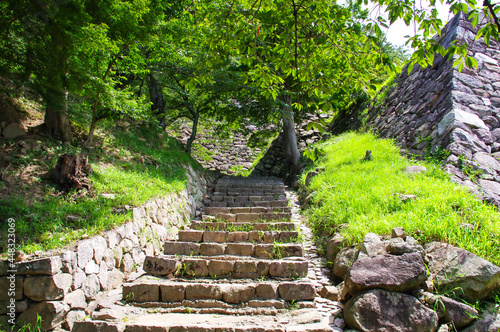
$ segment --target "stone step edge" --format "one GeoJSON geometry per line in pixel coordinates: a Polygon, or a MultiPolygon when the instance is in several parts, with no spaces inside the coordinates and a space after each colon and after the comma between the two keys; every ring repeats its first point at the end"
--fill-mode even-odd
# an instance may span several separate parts
{"type": "Polygon", "coordinates": [[[205,228],[202,230],[208,230],[207,228],[222,230],[227,230],[227,227],[237,229],[246,229],[260,231],[266,231],[270,228],[273,229],[282,228],[290,231],[295,230],[299,228],[297,223],[291,222],[270,222],[266,223],[232,222],[226,222],[204,221],[192,221],[189,227],[193,230],[193,227],[200,227],[205,228]]]}
{"type": "Polygon", "coordinates": [[[178,241],[168,241],[164,243],[164,255],[184,257],[211,259],[224,259],[243,260],[266,259],[273,260],[294,257],[304,257],[304,246],[300,243],[293,243],[275,244],[263,243],[259,244],[247,243],[227,243],[205,242],[201,243],[178,241]]]}
{"type": "MultiPolygon", "coordinates": [[[[285,281],[277,283],[267,282],[261,282],[242,284],[223,283],[171,282],[167,280],[160,280],[156,281],[143,279],[132,283],[127,283],[123,285],[123,300],[130,302],[157,302],[170,303],[177,302],[180,304],[184,301],[218,301],[210,305],[216,306],[221,302],[231,304],[239,304],[246,303],[252,300],[278,300],[295,303],[297,301],[313,301],[317,297],[315,284],[307,281],[285,281]]],[[[186,302],[190,308],[197,305],[194,303],[186,302]]],[[[277,301],[274,305],[271,301],[268,306],[276,305],[281,306],[277,301]]]]}
{"type": "Polygon", "coordinates": [[[242,243],[265,244],[271,244],[278,242],[285,244],[296,243],[300,243],[299,239],[300,233],[299,231],[255,231],[257,230],[249,231],[220,231],[198,230],[180,230],[178,233],[178,242],[211,243],[219,243],[223,244],[228,243],[242,243]]]}
{"type": "Polygon", "coordinates": [[[281,200],[269,201],[254,201],[236,202],[232,202],[214,201],[210,200],[210,203],[207,204],[207,206],[212,207],[288,207],[288,201],[281,200]]]}
{"type": "Polygon", "coordinates": [[[275,260],[253,259],[234,259],[218,260],[213,258],[209,259],[184,257],[186,258],[172,258],[168,256],[147,256],[142,267],[146,273],[151,275],[172,278],[176,275],[193,277],[224,277],[256,279],[264,277],[291,279],[299,279],[307,276],[308,270],[308,262],[304,260],[275,260]]]}
{"type": "Polygon", "coordinates": [[[137,307],[146,309],[150,308],[154,308],[155,312],[168,313],[214,313],[230,315],[235,314],[239,314],[252,315],[258,314],[261,315],[274,315],[278,312],[282,312],[287,310],[304,309],[310,308],[311,309],[316,307],[314,302],[309,300],[305,301],[286,301],[282,299],[263,299],[255,298],[248,301],[235,304],[217,300],[184,300],[180,302],[127,302],[127,304],[137,307]]]}
{"type": "Polygon", "coordinates": [[[212,215],[204,214],[202,216],[202,220],[210,220],[232,222],[247,222],[260,223],[272,221],[290,221],[292,217],[291,212],[280,212],[278,213],[235,213],[237,214],[229,213],[220,213],[212,215]]]}
{"type": "Polygon", "coordinates": [[[214,215],[220,213],[230,213],[234,214],[239,213],[287,213],[291,212],[291,207],[287,206],[283,207],[211,207],[209,206],[205,208],[205,215],[214,215]]]}

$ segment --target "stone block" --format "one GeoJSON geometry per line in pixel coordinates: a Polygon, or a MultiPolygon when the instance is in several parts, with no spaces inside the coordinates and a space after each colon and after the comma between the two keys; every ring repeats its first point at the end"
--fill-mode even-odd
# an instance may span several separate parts
{"type": "Polygon", "coordinates": [[[53,301],[46,301],[35,305],[30,308],[19,316],[17,323],[22,325],[26,324],[30,324],[35,327],[37,320],[37,314],[43,318],[41,326],[41,330],[50,330],[55,328],[59,326],[63,321],[70,309],[69,306],[61,302],[53,301]]]}
{"type": "Polygon", "coordinates": [[[109,322],[101,321],[78,321],[73,324],[72,332],[124,332],[125,328],[124,324],[120,323],[109,322]]]}
{"type": "Polygon", "coordinates": [[[74,291],[65,295],[63,302],[64,302],[69,305],[70,309],[85,309],[87,306],[85,295],[83,291],[84,290],[78,289],[74,291]]]}
{"type": "Polygon", "coordinates": [[[70,289],[73,281],[72,276],[73,275],[60,273],[52,276],[35,276],[27,278],[24,281],[23,289],[26,296],[35,301],[50,301],[62,299],[70,289]]]}
{"type": "Polygon", "coordinates": [[[169,284],[165,285],[160,285],[160,290],[161,302],[182,302],[185,298],[185,285],[181,284],[169,284]]]}
{"type": "Polygon", "coordinates": [[[215,243],[204,243],[200,244],[200,254],[204,256],[216,256],[223,255],[224,253],[224,246],[223,244],[215,243]]]}
{"type": "Polygon", "coordinates": [[[245,243],[229,243],[226,245],[225,254],[227,255],[248,256],[253,256],[254,252],[254,246],[253,244],[245,243]]]}
{"type": "Polygon", "coordinates": [[[180,242],[166,241],[164,247],[164,254],[167,255],[199,255],[200,253],[200,248],[199,244],[190,242],[180,242]]]}
{"type": "Polygon", "coordinates": [[[269,274],[274,277],[289,278],[299,278],[307,276],[308,266],[308,262],[294,261],[277,261],[275,262],[271,262],[269,268],[269,274]]]}
{"type": "Polygon", "coordinates": [[[270,259],[273,258],[273,252],[274,246],[271,244],[257,244],[253,247],[255,247],[255,254],[254,252],[255,257],[260,258],[270,259]]]}
{"type": "Polygon", "coordinates": [[[207,207],[206,210],[206,214],[211,215],[215,215],[225,213],[230,213],[231,211],[231,209],[226,207],[207,207]]]}
{"type": "Polygon", "coordinates": [[[228,285],[223,291],[223,301],[227,303],[236,304],[244,303],[249,301],[255,298],[255,285],[250,285],[234,284],[232,285],[228,285]]]}
{"type": "Polygon", "coordinates": [[[314,285],[312,283],[298,282],[282,282],[278,287],[278,291],[281,298],[287,301],[291,301],[296,300],[294,301],[314,300],[316,293],[314,285]]]}
{"type": "Polygon", "coordinates": [[[259,222],[261,219],[261,214],[259,213],[240,213],[236,214],[236,221],[239,222],[259,222]]]}
{"type": "Polygon", "coordinates": [[[208,271],[208,261],[204,259],[184,259],[182,264],[183,270],[184,273],[189,276],[203,277],[208,276],[209,272],[208,271]]]}
{"type": "Polygon", "coordinates": [[[60,256],[54,256],[52,257],[39,259],[31,261],[19,263],[17,266],[17,274],[34,275],[53,275],[60,272],[62,267],[62,262],[60,256]]]}
{"type": "Polygon", "coordinates": [[[225,231],[205,231],[203,234],[203,242],[207,242],[224,243],[227,241],[227,234],[229,234],[225,231]]]}
{"type": "Polygon", "coordinates": [[[255,279],[260,277],[261,275],[259,272],[257,265],[257,261],[237,261],[234,263],[234,267],[232,275],[235,278],[248,278],[255,279]]]}
{"type": "MultiPolygon", "coordinates": [[[[20,301],[19,300],[14,302],[14,304],[11,303],[13,302],[7,301],[0,301],[0,315],[5,315],[12,312],[12,307],[14,311],[16,313],[21,313],[27,310],[28,310],[29,303],[28,300],[20,301]]],[[[1,328],[1,323],[0,325],[0,330],[1,328]]]]}
{"type": "Polygon", "coordinates": [[[279,236],[280,232],[276,231],[265,231],[263,235],[263,242],[266,243],[274,243],[274,242],[279,240],[279,236]]]}
{"type": "Polygon", "coordinates": [[[182,230],[178,232],[178,237],[179,241],[184,242],[202,242],[204,232],[199,230],[182,230]]]}
{"type": "Polygon", "coordinates": [[[140,283],[123,284],[123,300],[138,302],[158,302],[160,298],[160,286],[158,283],[152,282],[147,283],[144,282],[140,283]]]}
{"type": "Polygon", "coordinates": [[[207,299],[216,300],[222,300],[222,293],[220,285],[214,284],[187,284],[185,291],[185,298],[188,300],[203,300],[207,299]]]}
{"type": "Polygon", "coordinates": [[[87,299],[93,300],[97,297],[96,296],[100,290],[100,284],[99,279],[96,274],[92,274],[87,276],[83,282],[82,287],[81,287],[87,299]]]}
{"type": "Polygon", "coordinates": [[[234,261],[226,260],[210,260],[208,264],[209,274],[209,275],[214,277],[217,276],[226,276],[230,275],[233,270],[234,266],[234,261]]]}
{"type": "Polygon", "coordinates": [[[248,240],[248,232],[228,232],[227,237],[227,242],[235,243],[242,242],[247,242],[248,240]]]}
{"type": "Polygon", "coordinates": [[[256,294],[257,298],[262,299],[277,299],[278,297],[278,285],[274,283],[260,283],[256,285],[256,294]]]}
{"type": "Polygon", "coordinates": [[[67,313],[67,314],[62,326],[64,328],[67,330],[71,331],[75,323],[79,321],[83,321],[87,315],[84,310],[72,310],[67,313]]]}

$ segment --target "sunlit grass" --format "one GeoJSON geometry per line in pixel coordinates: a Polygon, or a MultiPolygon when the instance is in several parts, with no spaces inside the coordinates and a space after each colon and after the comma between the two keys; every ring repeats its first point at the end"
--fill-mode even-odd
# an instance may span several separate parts
{"type": "MultiPolygon", "coordinates": [[[[57,188],[47,182],[44,196],[25,200],[15,197],[0,201],[0,215],[4,218],[14,218],[16,222],[16,236],[20,249],[28,253],[38,250],[44,250],[58,248],[69,244],[85,235],[91,236],[132,219],[132,207],[141,205],[153,198],[184,190],[187,184],[185,169],[188,165],[199,168],[190,157],[183,153],[181,147],[174,139],[164,136],[156,126],[127,130],[108,131],[102,140],[88,154],[94,172],[89,176],[92,186],[92,192],[81,195],[74,192],[60,194],[57,188]],[[103,193],[115,195],[113,199],[102,197],[103,193]]],[[[0,225],[0,244],[7,242],[2,240],[7,235],[6,222],[0,225]]],[[[24,157],[29,164],[30,154],[24,157]]],[[[0,245],[0,252],[6,250],[0,245]]],[[[50,156],[55,163],[56,157],[50,156]]]]}
{"type": "MultiPolygon", "coordinates": [[[[423,243],[434,241],[444,241],[472,252],[499,265],[500,261],[500,216],[496,208],[479,201],[465,188],[452,183],[437,164],[418,162],[429,170],[424,174],[408,175],[402,172],[407,166],[418,164],[399,155],[399,150],[391,140],[379,140],[369,134],[351,134],[336,137],[320,145],[327,153],[313,167],[323,167],[326,171],[313,178],[308,190],[316,192],[312,200],[315,204],[311,204],[306,213],[316,236],[326,236],[335,231],[339,232],[346,238],[348,243],[360,243],[367,232],[372,232],[382,235],[390,235],[392,228],[400,226],[423,243]],[[362,161],[366,150],[372,150],[373,161],[362,161]],[[399,195],[415,195],[416,199],[403,201],[399,195]],[[460,225],[464,223],[473,225],[476,230],[468,230],[460,225]],[[348,224],[347,228],[338,226],[348,224]]],[[[306,172],[301,180],[305,180],[306,172]]]]}

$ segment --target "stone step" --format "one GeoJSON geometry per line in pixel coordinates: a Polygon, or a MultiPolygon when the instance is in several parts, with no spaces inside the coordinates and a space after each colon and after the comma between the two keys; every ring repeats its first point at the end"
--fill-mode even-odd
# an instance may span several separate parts
{"type": "Polygon", "coordinates": [[[292,216],[291,212],[280,212],[278,213],[235,213],[237,214],[229,213],[220,213],[210,216],[214,218],[204,216],[203,220],[211,220],[231,222],[257,222],[280,221],[290,221],[292,216]]]}
{"type": "Polygon", "coordinates": [[[127,322],[88,320],[75,322],[71,332],[307,332],[331,332],[335,331],[328,325],[328,319],[311,309],[285,310],[268,309],[266,314],[265,309],[258,310],[263,314],[254,314],[237,311],[233,314],[224,314],[229,309],[220,308],[198,309],[185,308],[183,312],[175,312],[165,313],[163,309],[157,309],[151,313],[144,313],[127,316],[127,322]]]}
{"type": "Polygon", "coordinates": [[[267,195],[273,195],[271,196],[280,195],[285,195],[285,189],[256,189],[248,188],[244,189],[240,188],[220,188],[212,193],[212,195],[235,196],[244,196],[267,195]]]}
{"type": "MultiPolygon", "coordinates": [[[[221,256],[225,255],[236,256],[241,256],[272,259],[277,259],[291,257],[304,257],[304,250],[302,244],[292,243],[281,244],[273,243],[254,244],[252,243],[235,243],[207,242],[201,243],[173,241],[167,241],[164,245],[164,255],[171,255],[194,256],[221,256]]],[[[213,234],[222,232],[210,232],[213,240],[221,240],[224,234],[213,234]]],[[[244,232],[229,233],[231,234],[242,235],[247,234],[244,232]]]]}
{"type": "Polygon", "coordinates": [[[277,195],[265,195],[243,196],[232,196],[219,194],[218,196],[214,194],[210,198],[212,202],[217,202],[217,201],[229,203],[240,203],[251,202],[270,201],[268,202],[275,201],[287,201],[285,194],[277,195]]]}
{"type": "MultiPolygon", "coordinates": [[[[255,300],[274,300],[266,305],[280,309],[285,309],[285,301],[313,301],[316,296],[316,286],[308,281],[294,281],[278,282],[274,281],[256,282],[237,282],[231,281],[218,282],[211,280],[203,280],[194,282],[178,281],[166,279],[160,279],[144,276],[131,283],[123,284],[123,300],[140,303],[151,302],[160,302],[169,303],[171,308],[176,306],[197,307],[225,307],[216,302],[212,304],[206,303],[202,305],[193,303],[193,301],[217,301],[229,304],[240,304],[255,300]]],[[[265,303],[254,303],[254,306],[260,304],[260,307],[266,307],[265,303]]]]}
{"type": "Polygon", "coordinates": [[[243,213],[291,213],[291,208],[287,206],[285,207],[207,207],[205,215],[214,215],[224,213],[230,213],[234,214],[243,213]]]}
{"type": "Polygon", "coordinates": [[[221,231],[186,230],[181,230],[178,234],[178,241],[183,242],[195,242],[199,243],[204,242],[229,243],[235,243],[248,242],[256,244],[257,243],[271,243],[280,242],[282,243],[299,242],[299,231],[221,231]]]}
{"type": "MultiPolygon", "coordinates": [[[[183,256],[179,257],[164,255],[158,256],[147,256],[144,263],[143,268],[145,272],[151,275],[171,278],[178,277],[201,277],[246,279],[268,278],[295,279],[306,277],[308,270],[308,262],[302,258],[296,257],[290,257],[286,259],[275,260],[246,257],[230,256],[195,257],[183,256]]],[[[244,246],[244,244],[234,244],[234,246],[244,246]]],[[[240,253],[244,253],[242,248],[240,248],[240,253]]]]}
{"type": "Polygon", "coordinates": [[[228,230],[228,231],[235,230],[254,231],[252,230],[261,231],[273,230],[282,231],[292,231],[298,228],[295,223],[287,222],[280,222],[256,223],[228,222],[201,221],[192,221],[190,227],[191,229],[196,230],[217,230],[221,231],[228,230]]]}
{"type": "Polygon", "coordinates": [[[284,200],[274,200],[270,201],[253,201],[235,202],[213,201],[210,202],[209,206],[212,207],[288,207],[288,201],[284,200]]]}

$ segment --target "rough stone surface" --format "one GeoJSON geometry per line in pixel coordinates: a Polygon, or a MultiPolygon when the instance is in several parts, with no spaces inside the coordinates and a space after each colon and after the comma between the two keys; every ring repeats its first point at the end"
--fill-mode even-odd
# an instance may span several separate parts
{"type": "Polygon", "coordinates": [[[88,276],[87,277],[83,282],[82,287],[82,289],[87,299],[95,299],[95,297],[98,293],[100,289],[100,284],[97,275],[93,274],[88,276]]]}
{"type": "Polygon", "coordinates": [[[129,300],[137,302],[158,302],[160,298],[160,287],[158,283],[149,282],[149,283],[124,284],[123,289],[123,300],[129,300]]]}
{"type": "Polygon", "coordinates": [[[18,319],[18,323],[23,324],[30,324],[35,327],[37,319],[37,314],[43,318],[41,328],[45,330],[50,330],[60,325],[63,321],[66,315],[70,309],[69,306],[61,302],[51,301],[45,301],[47,302],[42,302],[32,307],[26,311],[21,314],[18,319]]]}
{"type": "Polygon", "coordinates": [[[309,283],[293,282],[283,282],[278,287],[279,294],[281,298],[287,301],[291,301],[295,300],[298,301],[309,300],[313,300],[316,294],[315,289],[313,285],[309,283]]]}
{"type": "Polygon", "coordinates": [[[25,279],[23,289],[26,296],[35,301],[50,301],[62,299],[72,286],[72,275],[60,273],[53,276],[44,276],[30,277],[25,279]]]}
{"type": "Polygon", "coordinates": [[[438,303],[437,308],[442,314],[444,323],[452,323],[457,328],[462,328],[470,324],[470,323],[476,319],[474,318],[479,316],[479,312],[474,308],[468,305],[443,296],[438,299],[438,303]]]}
{"type": "Polygon", "coordinates": [[[334,266],[333,271],[334,275],[340,278],[344,278],[348,270],[354,263],[357,258],[360,250],[354,247],[349,248],[345,248],[337,254],[334,262],[334,266]]]}
{"type": "Polygon", "coordinates": [[[415,290],[427,277],[427,272],[422,258],[419,254],[413,253],[411,254],[404,254],[400,256],[388,255],[379,255],[372,257],[361,259],[356,261],[346,275],[345,284],[346,289],[351,295],[355,295],[365,290],[377,288],[384,289],[390,291],[405,292],[415,290]]]}
{"type": "Polygon", "coordinates": [[[438,289],[445,290],[451,290],[457,287],[461,288],[463,293],[457,295],[464,296],[465,299],[471,302],[487,297],[493,290],[500,288],[500,268],[489,262],[465,250],[447,244],[436,242],[425,245],[425,252],[427,256],[430,279],[433,280],[438,289]]]}
{"type": "Polygon", "coordinates": [[[500,330],[500,313],[493,314],[489,313],[486,313],[476,322],[470,326],[460,331],[462,332],[496,332],[500,330]]]}
{"type": "Polygon", "coordinates": [[[158,276],[170,275],[178,269],[179,263],[176,259],[170,259],[163,257],[147,256],[144,263],[144,269],[147,273],[158,276]]]}
{"type": "Polygon", "coordinates": [[[408,332],[423,331],[433,332],[437,330],[438,324],[438,317],[436,313],[419,302],[415,297],[401,293],[387,291],[378,289],[374,289],[358,295],[347,302],[344,307],[344,317],[345,321],[349,327],[362,331],[408,332]]]}
{"type": "Polygon", "coordinates": [[[44,258],[31,261],[27,262],[20,263],[17,267],[17,274],[36,275],[53,275],[57,273],[61,270],[62,266],[62,262],[60,256],[53,256],[55,257],[44,258]]]}
{"type": "Polygon", "coordinates": [[[65,295],[63,302],[64,302],[69,305],[72,310],[75,309],[85,309],[87,305],[85,296],[84,292],[80,289],[79,289],[65,295]]]}

